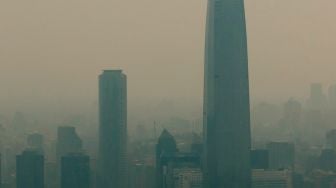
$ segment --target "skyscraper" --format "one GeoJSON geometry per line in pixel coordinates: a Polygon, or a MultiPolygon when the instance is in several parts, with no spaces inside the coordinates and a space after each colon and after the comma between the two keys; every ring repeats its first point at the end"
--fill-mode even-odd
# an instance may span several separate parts
{"type": "Polygon", "coordinates": [[[42,134],[34,133],[29,135],[28,134],[27,141],[28,147],[34,150],[36,150],[42,154],[44,153],[44,139],[42,134]]]}
{"type": "Polygon", "coordinates": [[[164,188],[165,181],[164,180],[164,172],[167,166],[168,161],[175,156],[175,155],[178,151],[176,141],[174,137],[165,129],[161,134],[159,138],[158,143],[156,146],[156,188],[164,188]]]}
{"type": "Polygon", "coordinates": [[[69,154],[65,156],[62,156],[61,163],[61,188],[90,188],[90,161],[88,156],[79,153],[77,154],[69,154]]]}
{"type": "Polygon", "coordinates": [[[106,70],[99,76],[99,119],[100,123],[99,132],[99,147],[98,188],[125,188],[127,180],[127,127],[127,90],[126,75],[120,70],[106,70]]]}
{"type": "Polygon", "coordinates": [[[71,127],[63,126],[65,127],[60,127],[58,128],[57,143],[57,149],[56,147],[57,153],[57,158],[58,162],[62,162],[60,161],[62,157],[70,153],[77,153],[82,151],[82,141],[76,132],[76,131],[75,127],[71,127]]]}
{"type": "Polygon", "coordinates": [[[321,110],[325,107],[326,103],[326,97],[323,92],[323,88],[321,83],[312,83],[310,87],[310,96],[309,101],[308,99],[310,109],[315,110],[321,110]]]}
{"type": "Polygon", "coordinates": [[[247,188],[251,186],[250,147],[250,118],[249,95],[248,69],[247,46],[244,0],[208,0],[208,6],[205,60],[205,82],[204,105],[204,115],[205,157],[205,169],[204,173],[205,177],[206,187],[211,188],[247,188]]]}
{"type": "Polygon", "coordinates": [[[17,165],[16,166],[16,171],[17,175],[16,176],[17,188],[44,188],[44,156],[40,154],[36,151],[30,151],[26,150],[22,154],[17,156],[16,161],[17,165]]]}
{"type": "Polygon", "coordinates": [[[269,167],[272,169],[292,169],[294,168],[295,158],[295,147],[293,143],[283,142],[271,142],[267,144],[267,148],[269,152],[269,167]]]}

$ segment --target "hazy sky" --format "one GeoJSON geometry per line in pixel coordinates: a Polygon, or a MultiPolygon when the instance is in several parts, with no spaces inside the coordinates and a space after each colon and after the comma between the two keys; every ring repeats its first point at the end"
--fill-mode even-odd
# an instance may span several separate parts
{"type": "MultiPolygon", "coordinates": [[[[59,0],[0,0],[0,110],[34,107],[37,104],[51,105],[64,104],[71,106],[85,102],[89,104],[96,100],[97,92],[97,77],[102,69],[123,68],[128,76],[130,105],[138,101],[147,101],[151,99],[172,98],[187,98],[201,102],[203,82],[203,58],[206,0],[59,0]]],[[[251,95],[252,100],[283,100],[291,96],[300,97],[307,94],[309,82],[323,82],[326,86],[331,83],[336,83],[336,35],[335,8],[336,4],[335,0],[246,0],[246,9],[248,25],[251,95]]]]}

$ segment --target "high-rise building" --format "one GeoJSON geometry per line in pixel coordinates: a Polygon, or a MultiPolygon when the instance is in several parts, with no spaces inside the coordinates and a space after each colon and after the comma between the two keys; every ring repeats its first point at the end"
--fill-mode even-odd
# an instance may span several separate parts
{"type": "Polygon", "coordinates": [[[155,183],[155,167],[151,165],[144,164],[143,162],[138,161],[134,161],[134,163],[130,165],[129,171],[129,175],[128,179],[129,181],[128,188],[156,188],[155,183]]]}
{"type": "Polygon", "coordinates": [[[65,127],[60,127],[58,128],[57,145],[56,147],[57,157],[58,162],[60,162],[62,156],[64,156],[71,153],[77,153],[82,151],[83,150],[82,145],[82,141],[76,132],[76,131],[75,127],[71,127],[63,126],[65,127]]]}
{"type": "Polygon", "coordinates": [[[90,188],[90,161],[89,156],[82,154],[77,154],[73,153],[75,154],[69,154],[65,156],[62,157],[61,162],[61,188],[90,188]]]}
{"type": "Polygon", "coordinates": [[[27,140],[28,147],[41,153],[42,155],[44,152],[44,140],[43,135],[37,133],[33,133],[33,134],[28,135],[27,140]]]}
{"type": "Polygon", "coordinates": [[[336,106],[336,85],[332,85],[329,87],[328,94],[328,102],[331,108],[334,109],[336,106]]]}
{"type": "Polygon", "coordinates": [[[247,188],[251,186],[250,150],[251,149],[250,120],[249,89],[248,68],[247,45],[244,0],[208,0],[207,32],[205,58],[205,72],[204,117],[205,159],[205,169],[204,174],[207,188],[247,188]]]}
{"type": "Polygon", "coordinates": [[[201,157],[203,154],[203,148],[204,150],[203,141],[202,139],[198,134],[194,133],[193,134],[192,142],[191,147],[191,149],[190,147],[191,152],[199,154],[201,157]]]}
{"type": "Polygon", "coordinates": [[[329,131],[328,131],[326,135],[326,148],[335,150],[336,152],[336,129],[334,129],[329,131]]]}
{"type": "Polygon", "coordinates": [[[126,75],[120,70],[106,70],[99,76],[99,124],[100,122],[99,131],[99,149],[98,188],[125,188],[127,185],[127,112],[127,86],[126,75]]]}
{"type": "Polygon", "coordinates": [[[319,158],[319,168],[326,171],[331,171],[336,172],[336,151],[332,149],[323,149],[319,158]]]}
{"type": "Polygon", "coordinates": [[[174,137],[166,130],[164,130],[161,134],[159,138],[158,143],[156,146],[156,187],[159,188],[163,188],[164,182],[164,172],[168,162],[167,163],[166,157],[164,159],[163,156],[170,156],[169,157],[169,158],[173,157],[178,150],[177,149],[177,145],[174,137]]]}
{"type": "Polygon", "coordinates": [[[17,156],[16,159],[16,176],[17,188],[44,188],[44,156],[40,154],[36,151],[31,151],[25,150],[22,154],[17,156]]]}
{"type": "Polygon", "coordinates": [[[294,168],[295,158],[295,147],[293,143],[283,142],[271,142],[267,144],[267,146],[269,153],[269,164],[271,169],[292,169],[294,168]]]}
{"type": "Polygon", "coordinates": [[[323,88],[321,83],[312,83],[310,87],[310,94],[309,105],[312,110],[321,110],[325,107],[326,103],[326,97],[324,93],[323,92],[323,88]]]}
{"type": "Polygon", "coordinates": [[[292,131],[299,126],[300,120],[301,122],[302,112],[302,107],[301,103],[293,99],[291,99],[285,103],[284,106],[283,118],[282,119],[283,126],[285,126],[285,128],[289,129],[292,131]]]}
{"type": "Polygon", "coordinates": [[[55,161],[46,161],[45,164],[45,187],[48,188],[59,188],[60,186],[59,178],[60,174],[60,169],[59,171],[58,163],[55,161]]]}

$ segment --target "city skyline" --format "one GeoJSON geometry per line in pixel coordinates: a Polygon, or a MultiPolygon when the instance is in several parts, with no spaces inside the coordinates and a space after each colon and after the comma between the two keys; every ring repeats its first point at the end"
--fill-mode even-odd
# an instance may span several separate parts
{"type": "MultiPolygon", "coordinates": [[[[16,110],[34,108],[37,114],[47,107],[46,103],[50,103],[56,107],[73,108],[80,105],[86,107],[95,101],[97,95],[95,77],[104,68],[123,68],[130,76],[130,103],[136,104],[140,98],[150,104],[152,99],[163,99],[192,98],[195,103],[202,104],[203,55],[206,7],[206,1],[177,1],[157,2],[150,0],[135,2],[137,9],[134,13],[129,1],[107,2],[96,3],[76,0],[70,1],[58,1],[58,4],[37,0],[33,6],[20,0],[22,8],[14,2],[2,1],[0,5],[0,20],[6,29],[0,30],[1,54],[0,84],[6,92],[0,93],[0,112],[11,113],[16,110]],[[141,89],[152,87],[160,88],[148,94],[141,89]],[[132,24],[133,17],[141,20],[144,25],[132,24]],[[28,15],[33,24],[25,24],[26,19],[21,15],[28,15]],[[123,11],[130,11],[126,17],[116,17],[123,11]],[[60,15],[57,7],[69,7],[63,10],[64,15],[60,15]],[[73,11],[86,16],[82,17],[72,14],[73,11]],[[158,7],[148,12],[146,7],[158,7]],[[127,53],[137,54],[133,56],[124,55],[127,53]],[[177,16],[172,15],[172,8],[177,16]]],[[[246,2],[251,78],[251,95],[252,101],[263,99],[281,101],[289,97],[300,97],[306,94],[307,86],[312,82],[321,82],[327,85],[335,82],[336,78],[333,72],[335,58],[330,50],[336,40],[332,33],[335,29],[333,22],[333,13],[330,9],[335,6],[335,2],[325,1],[321,3],[313,0],[283,1],[254,0],[246,2]],[[286,79],[274,79],[281,78],[286,74],[286,79]],[[310,75],[309,79],[304,75],[310,75]]]]}
{"type": "Polygon", "coordinates": [[[0,21],[4,25],[0,29],[0,84],[2,88],[0,95],[0,188],[331,188],[336,186],[336,68],[334,50],[336,25],[333,18],[335,2],[310,0],[246,0],[168,1],[146,0],[141,1],[37,0],[30,2],[19,0],[0,0],[0,21]]]}

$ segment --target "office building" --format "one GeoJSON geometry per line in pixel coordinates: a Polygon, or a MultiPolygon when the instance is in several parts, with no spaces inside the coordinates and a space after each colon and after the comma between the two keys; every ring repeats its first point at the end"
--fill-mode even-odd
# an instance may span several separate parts
{"type": "Polygon", "coordinates": [[[203,184],[203,177],[202,172],[200,168],[177,168],[173,170],[173,178],[174,182],[173,186],[167,188],[202,188],[203,184]]]}
{"type": "Polygon", "coordinates": [[[125,188],[127,185],[127,120],[127,90],[126,75],[120,70],[105,70],[99,77],[99,145],[98,188],[125,188]]]}
{"type": "Polygon", "coordinates": [[[336,151],[332,149],[323,149],[319,158],[319,169],[321,169],[325,171],[331,171],[336,172],[336,151]]]}
{"type": "Polygon", "coordinates": [[[253,170],[252,177],[252,188],[293,188],[292,183],[293,185],[292,178],[292,172],[288,170],[253,170]]]}
{"type": "Polygon", "coordinates": [[[17,188],[44,188],[44,156],[40,154],[36,151],[31,151],[25,150],[22,154],[17,156],[16,159],[16,180],[17,188]]]}
{"type": "Polygon", "coordinates": [[[90,174],[90,160],[88,156],[83,154],[77,154],[73,153],[75,154],[69,154],[67,155],[62,157],[61,162],[61,188],[90,188],[91,183],[90,180],[91,179],[90,174]]]}
{"type": "Polygon", "coordinates": [[[82,152],[83,148],[82,147],[82,141],[76,132],[76,131],[75,127],[64,126],[58,128],[57,141],[56,149],[57,155],[57,159],[59,163],[60,161],[62,156],[64,156],[71,153],[75,153],[82,152]]]}
{"type": "Polygon", "coordinates": [[[164,188],[164,173],[165,169],[167,166],[167,161],[164,156],[174,156],[178,151],[175,139],[167,130],[163,130],[159,138],[158,143],[156,146],[156,187],[159,188],[164,188]]]}
{"type": "Polygon", "coordinates": [[[326,97],[323,92],[323,88],[321,83],[312,83],[310,87],[310,97],[308,103],[309,101],[309,106],[311,109],[312,110],[323,110],[326,104],[326,97]]]}
{"type": "Polygon", "coordinates": [[[144,163],[139,161],[135,161],[134,163],[130,165],[128,178],[129,182],[128,188],[156,188],[155,183],[155,167],[144,163]]]}
{"type": "Polygon", "coordinates": [[[267,144],[267,148],[269,152],[269,167],[272,169],[292,169],[294,168],[295,156],[295,149],[294,144],[286,142],[271,142],[267,144]]]}
{"type": "Polygon", "coordinates": [[[43,135],[37,133],[33,133],[33,134],[28,135],[27,140],[28,147],[33,150],[35,150],[41,153],[42,154],[44,154],[44,140],[43,135]]]}
{"type": "Polygon", "coordinates": [[[248,67],[247,46],[244,4],[244,0],[208,0],[208,9],[206,39],[205,62],[204,114],[205,158],[204,176],[207,188],[249,188],[251,184],[250,152],[251,148],[250,121],[249,88],[248,67]]]}
{"type": "Polygon", "coordinates": [[[327,132],[326,137],[326,148],[335,150],[336,152],[336,129],[332,130],[331,130],[327,132]]]}

